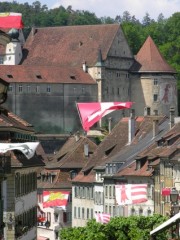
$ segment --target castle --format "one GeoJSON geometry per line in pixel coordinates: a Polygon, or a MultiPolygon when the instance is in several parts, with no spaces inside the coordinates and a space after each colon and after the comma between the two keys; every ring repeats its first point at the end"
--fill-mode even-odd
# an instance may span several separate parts
{"type": "MultiPolygon", "coordinates": [[[[9,84],[8,98],[5,105],[13,112],[31,123],[35,126],[36,131],[44,133],[64,133],[75,132],[81,128],[81,124],[76,106],[76,102],[116,102],[134,101],[133,105],[136,115],[169,115],[169,109],[173,107],[177,116],[177,88],[176,72],[165,60],[150,36],[146,40],[136,56],[133,56],[122,29],[119,24],[75,26],[58,27],[32,28],[31,32],[25,42],[21,30],[11,30],[7,35],[11,39],[0,43],[0,78],[8,82],[9,84]]],[[[128,110],[123,111],[115,111],[111,116],[113,125],[123,116],[129,116],[128,110]]]]}

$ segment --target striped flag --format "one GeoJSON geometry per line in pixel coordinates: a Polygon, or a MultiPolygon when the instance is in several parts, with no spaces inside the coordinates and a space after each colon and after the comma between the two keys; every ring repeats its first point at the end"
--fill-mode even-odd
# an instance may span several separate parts
{"type": "Polygon", "coordinates": [[[15,28],[19,29],[24,27],[22,20],[22,14],[20,13],[8,12],[4,12],[6,13],[0,13],[0,28],[15,28]]]}
{"type": "Polygon", "coordinates": [[[94,125],[97,122],[103,117],[108,114],[116,110],[125,109],[131,108],[131,107],[133,103],[131,102],[93,102],[91,103],[77,103],[77,107],[79,111],[81,121],[83,128],[85,131],[89,131],[90,127],[94,125]]]}
{"type": "Polygon", "coordinates": [[[140,203],[145,202],[148,200],[147,197],[147,184],[127,184],[123,185],[116,185],[115,188],[116,201],[118,205],[135,204],[136,204],[140,203]]]}
{"type": "Polygon", "coordinates": [[[96,213],[95,216],[96,222],[102,223],[106,223],[105,224],[109,222],[110,220],[110,214],[102,213],[96,213]]]}

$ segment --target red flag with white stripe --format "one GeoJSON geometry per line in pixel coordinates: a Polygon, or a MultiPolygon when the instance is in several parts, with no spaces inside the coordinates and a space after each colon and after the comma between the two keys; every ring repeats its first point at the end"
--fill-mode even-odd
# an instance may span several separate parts
{"type": "Polygon", "coordinates": [[[132,204],[136,204],[140,203],[145,202],[148,200],[147,197],[147,184],[127,184],[123,185],[116,185],[115,187],[116,201],[118,205],[132,204]]]}
{"type": "Polygon", "coordinates": [[[96,222],[103,223],[108,223],[110,220],[110,214],[102,213],[96,213],[95,216],[96,222]]]}
{"type": "Polygon", "coordinates": [[[24,25],[22,21],[22,14],[20,13],[8,12],[4,12],[6,13],[0,13],[0,28],[15,28],[19,29],[24,27],[24,25]]]}
{"type": "Polygon", "coordinates": [[[103,117],[108,114],[116,110],[125,109],[130,109],[133,103],[131,102],[93,102],[91,103],[77,103],[78,108],[80,115],[81,121],[83,128],[85,131],[89,131],[90,127],[92,126],[103,117]]]}

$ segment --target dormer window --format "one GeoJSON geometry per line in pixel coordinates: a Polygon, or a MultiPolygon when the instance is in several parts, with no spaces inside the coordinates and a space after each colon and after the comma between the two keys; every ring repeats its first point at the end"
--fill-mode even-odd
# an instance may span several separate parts
{"type": "Polygon", "coordinates": [[[37,80],[38,79],[42,79],[42,76],[40,75],[36,75],[37,80]]]}
{"type": "Polygon", "coordinates": [[[112,151],[115,147],[115,145],[105,151],[105,154],[108,156],[112,151]]]}
{"type": "Polygon", "coordinates": [[[72,80],[76,80],[76,77],[73,75],[72,75],[70,77],[72,80]]]}
{"type": "Polygon", "coordinates": [[[8,78],[12,78],[14,77],[10,74],[8,74],[7,76],[8,78]]]}

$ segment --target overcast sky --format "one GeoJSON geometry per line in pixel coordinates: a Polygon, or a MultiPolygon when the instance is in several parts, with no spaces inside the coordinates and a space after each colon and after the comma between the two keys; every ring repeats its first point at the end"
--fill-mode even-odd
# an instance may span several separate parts
{"type": "MultiPolygon", "coordinates": [[[[41,0],[41,5],[46,4],[50,10],[52,8],[58,7],[61,5],[66,8],[71,5],[73,10],[87,10],[96,14],[97,17],[101,17],[108,16],[114,18],[118,15],[122,15],[124,11],[129,11],[130,15],[135,15],[135,17],[141,21],[145,14],[149,13],[150,17],[157,21],[158,14],[163,13],[164,17],[166,18],[170,17],[173,13],[180,11],[180,0],[41,0]]],[[[17,0],[18,3],[23,3],[27,2],[31,5],[36,0],[17,0]]],[[[13,0],[6,0],[9,2],[13,2],[13,0]]],[[[4,0],[0,0],[1,1],[6,1],[4,0]]]]}

